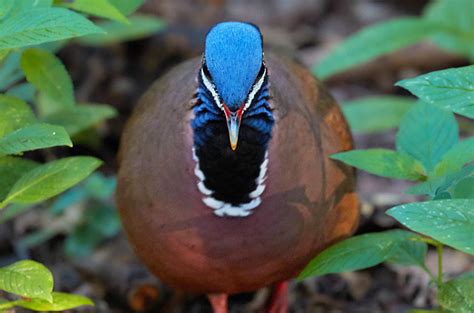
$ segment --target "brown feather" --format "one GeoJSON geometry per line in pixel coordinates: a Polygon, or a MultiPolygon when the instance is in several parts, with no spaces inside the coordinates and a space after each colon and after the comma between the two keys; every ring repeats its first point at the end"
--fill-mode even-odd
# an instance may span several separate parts
{"type": "Polygon", "coordinates": [[[197,188],[197,179],[193,173],[195,164],[192,158],[191,101],[201,60],[194,59],[180,65],[155,83],[140,101],[123,134],[120,152],[117,199],[125,230],[136,252],[149,269],[167,283],[184,290],[205,293],[236,293],[249,291],[296,276],[316,254],[332,243],[351,234],[358,223],[358,201],[354,191],[354,177],[352,169],[327,157],[331,154],[352,148],[352,140],[346,123],[336,103],[307,70],[286,59],[266,53],[266,62],[269,71],[270,89],[276,122],[269,148],[269,163],[267,187],[262,196],[262,203],[251,216],[243,218],[218,217],[201,202],[202,197],[197,188]]]}

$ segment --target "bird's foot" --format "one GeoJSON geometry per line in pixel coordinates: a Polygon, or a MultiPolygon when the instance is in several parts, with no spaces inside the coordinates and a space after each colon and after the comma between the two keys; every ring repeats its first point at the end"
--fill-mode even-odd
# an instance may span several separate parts
{"type": "Polygon", "coordinates": [[[227,301],[228,295],[223,293],[219,294],[208,294],[207,296],[211,304],[214,313],[228,313],[227,305],[227,301]]]}
{"type": "Polygon", "coordinates": [[[288,313],[288,293],[289,281],[284,281],[279,283],[274,286],[270,302],[265,312],[266,313],[288,313]]]}

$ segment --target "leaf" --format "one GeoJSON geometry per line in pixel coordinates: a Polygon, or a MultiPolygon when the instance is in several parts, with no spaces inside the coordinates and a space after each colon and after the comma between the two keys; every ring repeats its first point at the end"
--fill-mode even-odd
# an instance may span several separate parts
{"type": "Polygon", "coordinates": [[[63,126],[71,136],[73,136],[84,130],[89,128],[109,118],[115,117],[117,115],[117,111],[113,107],[106,105],[83,104],[67,110],[63,110],[52,114],[45,117],[44,120],[49,123],[63,126]]]}
{"type": "Polygon", "coordinates": [[[449,173],[442,176],[429,176],[427,181],[417,185],[413,186],[406,191],[410,194],[415,194],[420,195],[424,194],[428,195],[433,198],[439,198],[441,194],[445,193],[452,194],[454,198],[454,190],[457,185],[463,180],[470,177],[474,177],[474,165],[470,165],[465,167],[454,173],[449,173]]]}
{"type": "Polygon", "coordinates": [[[2,26],[0,29],[0,49],[5,49],[16,48],[39,44],[46,42],[59,40],[91,34],[102,33],[103,31],[84,17],[78,14],[63,8],[37,8],[20,13],[2,22],[2,26]]]}
{"type": "Polygon", "coordinates": [[[35,117],[33,112],[27,103],[17,98],[12,96],[4,95],[0,94],[0,140],[5,135],[24,126],[28,125],[35,122],[35,117]]]}
{"type": "Polygon", "coordinates": [[[447,151],[458,142],[458,126],[453,114],[443,110],[435,106],[420,102],[408,111],[402,119],[396,139],[397,150],[406,153],[421,162],[429,173],[432,171],[447,151]]]}
{"type": "Polygon", "coordinates": [[[425,266],[425,259],[428,248],[427,244],[423,242],[419,241],[415,241],[406,241],[400,242],[394,250],[392,255],[387,259],[388,262],[405,266],[415,265],[421,267],[425,266]]]}
{"type": "Polygon", "coordinates": [[[431,237],[445,244],[467,253],[474,254],[474,200],[460,199],[452,199],[448,200],[440,200],[406,204],[395,207],[386,212],[398,221],[412,230],[431,237]]]}
{"type": "Polygon", "coordinates": [[[92,173],[96,169],[100,166],[101,161],[94,157],[71,157],[65,158],[44,164],[23,175],[15,184],[12,188],[4,201],[0,203],[0,207],[4,206],[9,203],[34,203],[48,199],[68,189],[81,181],[92,173]]]}
{"type": "Polygon", "coordinates": [[[449,281],[441,285],[438,295],[438,301],[443,307],[453,311],[457,313],[470,313],[474,312],[474,272],[468,272],[457,278],[449,281]]]}
{"type": "Polygon", "coordinates": [[[379,96],[359,99],[345,102],[342,107],[343,111],[352,131],[358,133],[371,133],[384,131],[398,126],[403,116],[412,106],[416,102],[412,99],[407,97],[385,96],[379,96]]]}
{"type": "Polygon", "coordinates": [[[363,170],[376,175],[386,177],[413,180],[421,180],[424,176],[424,170],[422,165],[417,161],[408,155],[390,150],[386,149],[369,149],[365,150],[354,150],[331,155],[332,159],[341,161],[345,163],[363,170]]]}
{"type": "Polygon", "coordinates": [[[12,85],[18,81],[23,78],[23,74],[19,66],[20,54],[17,52],[13,52],[8,55],[3,62],[0,67],[0,90],[5,90],[12,85]]]}
{"type": "Polygon", "coordinates": [[[0,21],[8,15],[13,7],[14,1],[10,0],[0,0],[0,21]]]}
{"type": "Polygon", "coordinates": [[[136,11],[145,1],[146,0],[110,0],[108,1],[112,4],[118,9],[125,15],[128,15],[136,11]]]}
{"type": "Polygon", "coordinates": [[[89,14],[96,16],[112,19],[122,23],[129,24],[129,22],[125,16],[112,4],[107,0],[75,0],[65,3],[64,5],[69,8],[89,14]]]}
{"type": "Polygon", "coordinates": [[[337,47],[312,70],[320,79],[325,79],[335,74],[379,56],[413,44],[418,42],[437,31],[436,25],[428,21],[417,18],[399,18],[373,25],[365,28],[350,37],[337,47]]]}
{"type": "Polygon", "coordinates": [[[27,80],[41,92],[45,94],[50,100],[65,108],[70,108],[74,106],[74,95],[72,82],[70,77],[61,61],[51,53],[44,50],[36,49],[26,49],[21,58],[21,66],[26,76],[27,80]]]}
{"type": "Polygon", "coordinates": [[[10,95],[18,98],[31,103],[34,102],[35,98],[35,94],[36,90],[34,86],[28,83],[21,83],[10,88],[5,94],[10,95]]]}
{"type": "Polygon", "coordinates": [[[467,177],[458,182],[454,189],[453,194],[453,198],[458,199],[474,199],[474,177],[467,177]]]}
{"type": "Polygon", "coordinates": [[[0,156],[18,154],[22,152],[57,146],[67,146],[72,147],[72,143],[64,127],[46,124],[34,124],[19,129],[6,135],[2,138],[0,138],[0,156]]]}
{"type": "Polygon", "coordinates": [[[465,55],[474,60],[474,2],[470,0],[443,0],[441,1],[434,1],[430,3],[424,13],[424,18],[439,25],[443,28],[438,32],[434,34],[433,38],[436,44],[451,51],[465,55]]]}
{"type": "Polygon", "coordinates": [[[4,199],[15,182],[23,175],[39,165],[35,162],[30,160],[13,157],[2,157],[0,160],[0,202],[4,199]]]}
{"type": "Polygon", "coordinates": [[[94,304],[89,298],[79,295],[70,294],[59,292],[52,292],[52,302],[50,303],[46,301],[38,299],[22,300],[17,302],[17,306],[32,310],[39,311],[63,311],[82,306],[87,305],[93,306],[94,304]]]}
{"type": "Polygon", "coordinates": [[[51,293],[53,289],[53,277],[50,271],[46,267],[41,264],[31,260],[23,260],[2,268],[0,268],[0,289],[4,290],[11,293],[25,297],[42,299],[46,302],[53,300],[51,293]]]}
{"type": "Polygon", "coordinates": [[[453,173],[461,169],[466,163],[474,161],[474,137],[471,137],[456,144],[446,153],[438,164],[435,169],[435,175],[439,176],[444,175],[449,173],[453,173]]]}
{"type": "Polygon", "coordinates": [[[454,68],[433,72],[397,82],[396,85],[406,89],[424,101],[441,107],[447,109],[463,113],[463,109],[468,107],[474,105],[474,65],[464,67],[454,68]]]}
{"type": "Polygon", "coordinates": [[[121,23],[110,21],[106,21],[98,24],[102,29],[106,31],[106,34],[92,35],[83,37],[78,39],[79,43],[90,46],[102,46],[109,45],[121,42],[135,40],[147,37],[163,29],[165,25],[164,21],[153,16],[142,15],[136,15],[129,17],[130,25],[125,25],[121,23]]]}
{"type": "Polygon", "coordinates": [[[390,230],[384,232],[372,233],[355,236],[340,242],[326,249],[313,259],[299,275],[297,279],[304,279],[311,276],[320,276],[331,273],[336,273],[345,272],[363,269],[377,265],[393,257],[394,253],[398,253],[400,248],[400,244],[405,243],[420,244],[414,240],[419,238],[417,234],[402,230],[390,230]]]}

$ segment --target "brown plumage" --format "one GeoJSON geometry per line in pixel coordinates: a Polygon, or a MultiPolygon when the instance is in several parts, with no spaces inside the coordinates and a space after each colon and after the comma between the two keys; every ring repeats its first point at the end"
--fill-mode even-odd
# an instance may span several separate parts
{"type": "Polygon", "coordinates": [[[197,180],[193,172],[195,163],[192,157],[192,130],[190,124],[193,114],[191,101],[197,85],[196,80],[201,63],[200,59],[193,59],[178,66],[154,84],[140,101],[123,134],[120,149],[117,200],[125,230],[135,251],[150,270],[168,284],[187,291],[203,293],[237,293],[249,291],[294,277],[319,252],[332,243],[350,235],[355,229],[358,219],[358,201],[354,189],[353,170],[339,162],[329,159],[329,155],[352,148],[352,139],[346,123],[336,103],[323,87],[307,70],[287,59],[270,54],[265,54],[275,124],[269,146],[269,162],[267,187],[262,196],[262,204],[249,216],[244,218],[218,217],[202,201],[202,197],[196,186],[197,180]]]}

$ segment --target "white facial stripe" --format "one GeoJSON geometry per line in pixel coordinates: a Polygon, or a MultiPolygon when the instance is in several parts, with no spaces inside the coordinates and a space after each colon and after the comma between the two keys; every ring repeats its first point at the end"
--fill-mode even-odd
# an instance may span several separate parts
{"type": "Polygon", "coordinates": [[[214,84],[211,83],[205,74],[203,69],[201,67],[201,77],[206,88],[210,91],[212,95],[214,100],[218,107],[222,109],[222,104],[219,98],[219,96],[215,88],[214,84]]]}
{"type": "Polygon", "coordinates": [[[261,88],[265,79],[266,73],[266,68],[264,68],[264,71],[261,77],[253,87],[249,95],[244,107],[244,110],[248,109],[248,108],[251,104],[256,94],[261,88]]]}

